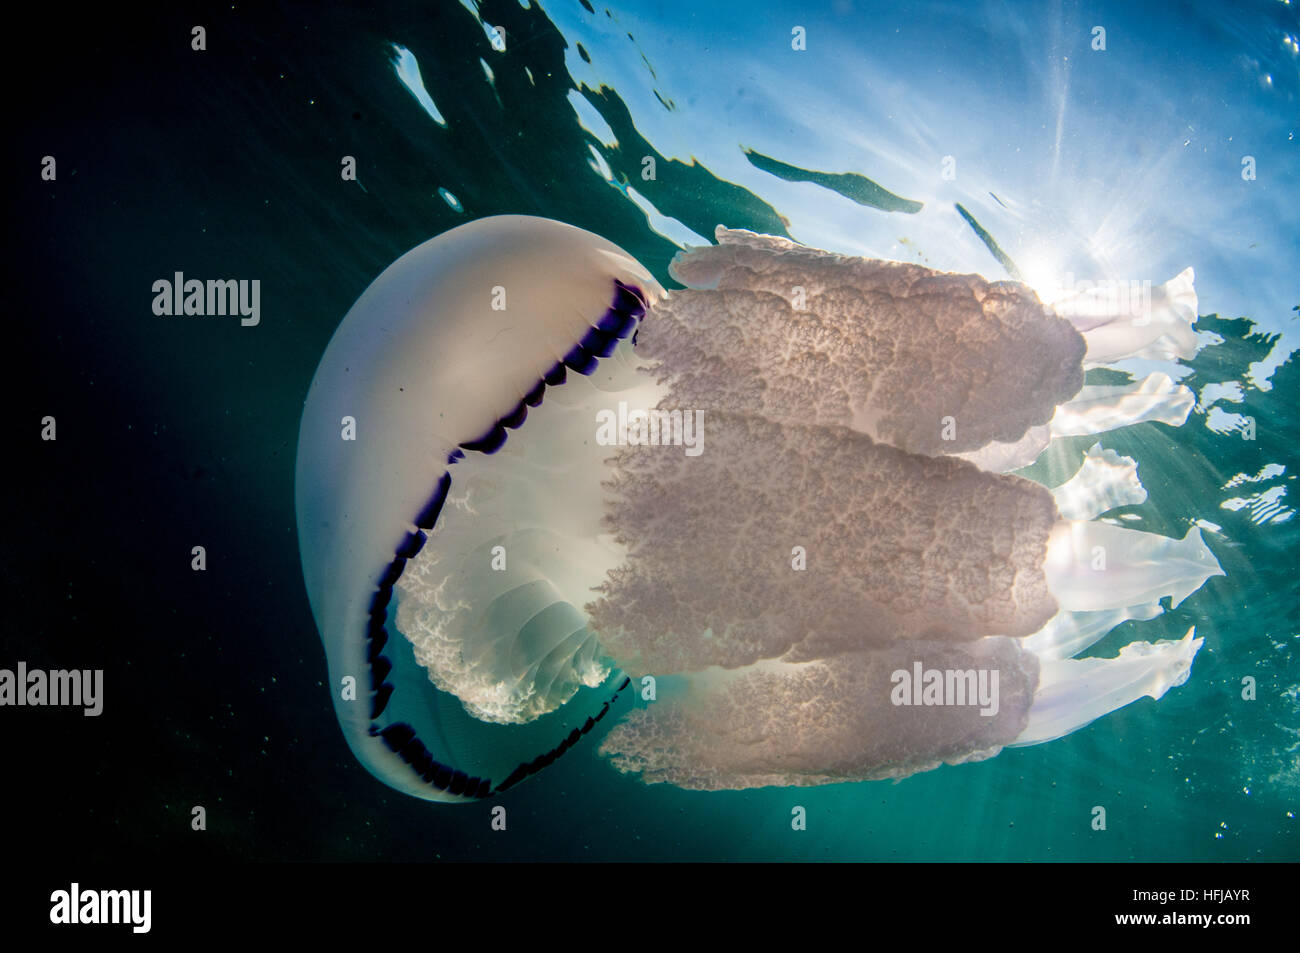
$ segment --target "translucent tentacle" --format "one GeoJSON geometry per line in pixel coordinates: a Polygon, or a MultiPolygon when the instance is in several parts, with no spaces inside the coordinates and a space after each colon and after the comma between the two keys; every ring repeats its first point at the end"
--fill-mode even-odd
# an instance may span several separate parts
{"type": "Polygon", "coordinates": [[[1030,745],[1057,739],[1144,696],[1158,700],[1169,688],[1183,684],[1189,676],[1192,662],[1204,639],[1194,639],[1192,627],[1180,641],[1133,642],[1112,659],[1067,659],[1043,663],[1026,727],[1012,744],[1017,746],[1030,745]]]}
{"type": "Polygon", "coordinates": [[[1128,283],[1103,283],[1088,290],[1054,298],[1049,302],[1057,313],[1069,320],[1083,335],[1087,344],[1086,366],[1095,366],[1132,358],[1159,360],[1190,359],[1196,354],[1199,344],[1193,326],[1197,318],[1198,301],[1194,286],[1194,271],[1189,267],[1168,282],[1153,289],[1128,283]]]}
{"type": "Polygon", "coordinates": [[[1052,491],[1059,510],[1064,518],[1076,520],[1088,520],[1117,507],[1140,504],[1146,501],[1147,495],[1138,478],[1136,461],[1111,450],[1104,450],[1095,443],[1087,452],[1083,465],[1073,478],[1052,491]]]}
{"type": "Polygon", "coordinates": [[[1151,420],[1181,427],[1195,404],[1195,396],[1189,388],[1176,384],[1166,373],[1154,372],[1137,384],[1113,386],[1085,386],[1074,399],[1059,406],[1051,422],[1052,437],[1100,433],[1151,420]]]}
{"type": "Polygon", "coordinates": [[[1149,620],[1164,612],[1157,601],[1129,607],[1088,612],[1060,612],[1040,630],[1027,637],[1021,644],[1044,661],[1049,661],[1074,657],[1101,640],[1114,628],[1130,619],[1149,620]]]}
{"type": "Polygon", "coordinates": [[[1192,527],[1181,540],[1098,522],[1064,521],[1053,530],[1045,566],[1049,588],[1062,610],[1085,611],[1124,608],[1170,597],[1174,608],[1212,576],[1225,574],[1202,538],[1199,527],[1192,527]]]}

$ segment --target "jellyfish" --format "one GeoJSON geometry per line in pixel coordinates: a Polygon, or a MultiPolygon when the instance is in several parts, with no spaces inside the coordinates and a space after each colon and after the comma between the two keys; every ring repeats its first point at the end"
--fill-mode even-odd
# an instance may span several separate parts
{"type": "Polygon", "coordinates": [[[304,580],[328,661],[335,710],[349,745],[366,769],[393,788],[433,801],[473,801],[512,787],[576,746],[608,714],[622,715],[631,679],[666,678],[663,696],[622,716],[598,748],[617,771],[700,790],[896,778],[1058,738],[1142,697],[1158,698],[1187,679],[1200,638],[1130,643],[1113,658],[1077,658],[1123,621],[1153,619],[1223,572],[1195,526],[1179,540],[1105,522],[1106,511],[1145,500],[1135,461],[1094,444],[1070,481],[1050,489],[1015,474],[1054,440],[1150,421],[1180,426],[1194,404],[1189,391],[1159,372],[1129,385],[1084,385],[1084,370],[1133,357],[1176,359],[1196,353],[1191,270],[1153,292],[1149,309],[1046,306],[1026,285],[817,251],[786,239],[718,227],[715,245],[680,252],[669,271],[684,288],[667,293],[635,258],[601,237],[549,219],[500,215],[455,227],[398,258],[360,297],[329,342],[304,403],[296,471],[296,507],[304,580]]]}

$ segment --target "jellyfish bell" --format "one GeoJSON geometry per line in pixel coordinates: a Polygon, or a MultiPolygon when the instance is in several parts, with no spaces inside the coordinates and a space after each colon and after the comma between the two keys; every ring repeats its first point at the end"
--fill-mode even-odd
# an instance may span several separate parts
{"type": "MultiPolygon", "coordinates": [[[[621,384],[645,388],[625,356],[610,360],[663,289],[640,264],[612,244],[581,229],[544,219],[504,215],[464,224],[409,251],[385,270],[351,308],[324,352],[304,404],[296,468],[296,510],[304,578],[327,656],[335,710],[350,746],[367,770],[399,790],[432,800],[463,800],[489,793],[590,725],[580,718],[560,736],[484,725],[472,713],[517,726],[604,682],[608,674],[576,609],[588,596],[572,582],[585,569],[599,578],[617,554],[599,532],[588,502],[599,490],[601,449],[561,431],[576,422],[558,406],[621,384]],[[528,472],[549,474],[550,495],[542,499],[528,472]],[[493,546],[500,546],[505,567],[492,569],[493,546]]],[[[584,716],[603,715],[608,689],[598,701],[583,699],[584,716]]]]}
{"type": "Polygon", "coordinates": [[[1175,606],[1220,569],[1197,531],[1178,541],[1097,521],[1108,509],[1145,498],[1133,461],[1094,447],[1072,480],[1053,491],[1005,471],[1060,436],[1102,432],[1143,419],[1179,425],[1191,406],[1171,380],[1088,389],[1084,366],[1185,345],[1190,280],[1157,300],[1174,302],[1172,330],[1126,335],[1123,317],[1090,314],[1084,327],[1056,313],[1022,285],[819,252],[779,238],[719,228],[717,245],[682,252],[669,270],[687,288],[667,294],[635,259],[600,237],[547,219],[506,216],[470,222],[425,243],[393,263],[359,299],[330,342],[305,401],[297,465],[297,513],[304,577],[328,658],[336,711],[352,749],[370,772],[397,789],[432,800],[472,800],[512,786],[572,748],[617,704],[631,674],[681,674],[686,687],[619,723],[600,746],[616,768],[688,787],[720,788],[896,777],[1058,737],[1142,696],[1157,697],[1186,678],[1199,639],[1130,644],[1116,659],[1074,659],[1121,621],[1153,619],[1166,595],[1175,606]],[[994,717],[963,708],[897,707],[888,682],[911,661],[927,672],[996,669],[1002,698],[994,717]],[[702,421],[696,451],[646,434],[685,420],[702,421]],[[617,407],[616,446],[601,437],[617,407]],[[1098,546],[1109,555],[1101,576],[1094,562],[1098,546]]]}

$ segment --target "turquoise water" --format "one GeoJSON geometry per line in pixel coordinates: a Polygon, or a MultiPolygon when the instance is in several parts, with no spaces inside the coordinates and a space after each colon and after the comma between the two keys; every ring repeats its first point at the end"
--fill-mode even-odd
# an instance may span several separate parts
{"type": "MultiPolygon", "coordinates": [[[[197,797],[220,803],[230,819],[200,849],[213,857],[333,859],[1300,860],[1300,624],[1294,480],[1300,436],[1297,151],[1300,22],[1289,4],[1187,5],[1166,13],[1123,4],[1012,9],[1004,5],[724,4],[465,2],[350,10],[286,4],[272,10],[212,9],[210,51],[199,69],[183,51],[48,94],[58,107],[25,119],[40,148],[68,156],[55,199],[35,190],[18,201],[37,226],[19,259],[37,274],[63,263],[42,303],[74,324],[40,331],[54,365],[78,367],[61,399],[106,457],[136,463],[69,505],[73,451],[40,466],[32,508],[80,524],[97,517],[120,557],[80,569],[88,587],[129,593],[137,573],[152,573],[161,601],[147,609],[107,594],[95,609],[137,633],[131,649],[112,658],[67,605],[15,617],[14,655],[75,628],[84,666],[103,657],[134,690],[121,716],[150,739],[148,758],[107,721],[92,738],[130,781],[106,787],[98,850],[180,851],[184,838],[158,819],[180,820],[197,797]],[[1107,657],[1132,639],[1178,638],[1192,624],[1205,642],[1187,682],[1156,703],[1145,698],[1061,740],[891,782],[710,793],[644,785],[609,768],[590,742],[505,796],[512,836],[493,837],[484,806],[435,806],[397,795],[366,775],[347,751],[330,709],[321,650],[303,592],[293,529],[293,458],[303,395],[328,338],[357,295],[400,253],[455,224],[501,212],[549,216],[596,232],[624,247],[671,287],[666,264],[683,244],[706,242],[717,224],[784,235],[819,248],[1044,284],[1065,274],[1164,281],[1193,266],[1207,345],[1181,378],[1201,398],[1184,428],[1145,423],[1106,437],[1105,445],[1137,459],[1149,502],[1126,510],[1144,530],[1179,536],[1196,520],[1226,573],[1153,622],[1124,624],[1089,653],[1107,657]],[[151,323],[142,289],[171,271],[262,277],[262,326],[151,323]],[[195,537],[225,555],[202,583],[158,563],[158,549],[186,551],[195,537]],[[424,95],[398,75],[401,62],[418,64],[424,95]],[[1226,413],[1255,418],[1255,440],[1245,440],[1226,413]],[[341,156],[357,158],[357,181],[340,180],[341,156]],[[808,809],[807,831],[790,829],[794,806],[808,809]],[[1107,808],[1108,830],[1089,827],[1097,805],[1107,808]],[[805,28],[807,50],[791,49],[793,27],[805,28]],[[504,50],[495,49],[485,24],[504,29],[504,50]],[[1257,698],[1242,699],[1243,678],[1256,679],[1257,698]]],[[[32,558],[12,568],[11,586],[29,585],[56,564],[55,534],[31,525],[32,558]]],[[[1054,483],[1091,438],[1059,442],[1033,473],[1054,483]]],[[[182,22],[169,13],[151,28],[162,36],[182,22]]]]}

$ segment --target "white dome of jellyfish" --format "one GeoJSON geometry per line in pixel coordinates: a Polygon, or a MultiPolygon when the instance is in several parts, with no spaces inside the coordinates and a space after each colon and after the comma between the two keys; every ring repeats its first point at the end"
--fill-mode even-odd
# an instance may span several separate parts
{"type": "Polygon", "coordinates": [[[1188,359],[1195,353],[1196,299],[1190,269],[1154,291],[1142,313],[1087,302],[1049,308],[1026,285],[820,252],[785,239],[718,228],[716,244],[679,253],[669,271],[686,288],[667,293],[634,258],[596,235],[547,219],[503,215],[461,225],[403,255],[363,293],[332,338],[306,397],[297,462],[297,514],[304,576],[329,663],[334,705],[350,747],[370,773],[398,790],[434,801],[472,801],[512,787],[576,746],[606,715],[621,719],[598,746],[613,767],[647,781],[710,790],[895,778],[1058,738],[1144,696],[1156,699],[1188,678],[1201,639],[1129,643],[1113,658],[1076,658],[1126,620],[1150,620],[1222,571],[1195,527],[1179,540],[1099,521],[1104,512],[1146,500],[1135,462],[1095,443],[1072,478],[1053,490],[1007,472],[1031,464],[1054,438],[1099,433],[1147,420],[1182,426],[1195,401],[1162,373],[1127,386],[1085,386],[1084,369],[1133,358],[1188,359]],[[675,676],[649,705],[625,713],[618,703],[632,678],[675,676]]]}

